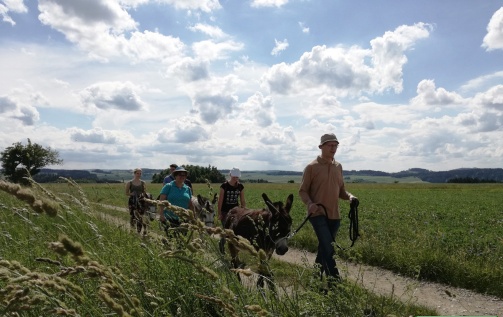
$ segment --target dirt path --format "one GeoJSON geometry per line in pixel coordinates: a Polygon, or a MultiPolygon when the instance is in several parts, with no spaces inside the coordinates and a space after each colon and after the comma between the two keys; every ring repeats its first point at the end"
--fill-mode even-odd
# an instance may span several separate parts
{"type": "MultiPolygon", "coordinates": [[[[392,295],[405,302],[426,306],[436,310],[440,315],[449,316],[494,316],[503,317],[503,300],[495,297],[482,295],[468,290],[447,286],[442,284],[421,282],[406,278],[386,270],[374,267],[343,262],[339,260],[338,265],[342,275],[347,278],[357,282],[361,286],[377,294],[384,295],[392,295]]],[[[299,250],[291,249],[283,256],[274,255],[274,258],[280,260],[300,265],[305,265],[307,260],[308,265],[314,265],[315,258],[315,254],[299,250]]]]}
{"type": "MultiPolygon", "coordinates": [[[[410,278],[406,278],[389,271],[374,267],[338,261],[338,265],[342,275],[346,278],[355,281],[361,286],[379,295],[394,296],[405,302],[421,305],[434,309],[441,315],[448,316],[494,316],[503,317],[503,299],[492,296],[488,296],[480,294],[464,289],[456,288],[441,284],[426,282],[419,282],[410,278]]],[[[298,265],[314,265],[315,258],[315,254],[296,249],[291,249],[283,256],[277,256],[275,253],[273,258],[298,265]]],[[[105,206],[108,208],[127,211],[127,209],[113,206],[105,206]]]]}

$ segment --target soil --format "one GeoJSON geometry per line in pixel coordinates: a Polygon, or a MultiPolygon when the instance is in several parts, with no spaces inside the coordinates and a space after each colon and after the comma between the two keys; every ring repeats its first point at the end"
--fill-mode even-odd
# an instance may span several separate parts
{"type": "MultiPolygon", "coordinates": [[[[417,281],[380,268],[347,262],[338,260],[338,267],[343,278],[353,280],[361,286],[377,294],[387,296],[394,296],[407,303],[419,305],[431,308],[437,311],[440,316],[492,316],[503,317],[503,298],[481,294],[468,290],[437,283],[417,281]]],[[[314,265],[315,258],[315,254],[301,250],[290,248],[288,252],[282,256],[272,255],[276,259],[299,265],[314,265]]],[[[108,208],[118,209],[127,211],[127,209],[107,205],[108,208]]],[[[115,219],[109,219],[109,221],[117,222],[121,220],[115,219]]]]}
{"type": "MultiPolygon", "coordinates": [[[[338,266],[342,276],[347,279],[353,280],[363,287],[377,294],[397,297],[401,300],[408,303],[424,306],[434,309],[441,315],[446,316],[494,316],[503,317],[503,299],[476,293],[468,290],[435,283],[418,281],[398,275],[392,272],[375,267],[338,261],[338,266]]],[[[281,256],[274,254],[273,258],[300,265],[314,265],[315,258],[315,254],[300,250],[290,249],[285,255],[281,256]]]]}

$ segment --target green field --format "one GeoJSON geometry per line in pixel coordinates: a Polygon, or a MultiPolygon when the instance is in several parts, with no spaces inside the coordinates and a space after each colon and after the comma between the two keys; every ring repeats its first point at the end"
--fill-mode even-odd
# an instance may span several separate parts
{"type": "MultiPolygon", "coordinates": [[[[261,310],[275,316],[360,316],[371,313],[375,316],[435,315],[431,310],[407,305],[395,298],[384,298],[370,294],[348,281],[341,284],[335,293],[320,294],[313,268],[298,267],[274,262],[270,265],[284,294],[281,303],[268,291],[264,294],[248,290],[238,282],[225,264],[227,259],[218,253],[215,240],[207,236],[205,230],[193,229],[200,233],[166,244],[155,238],[143,239],[126,231],[128,214],[103,205],[126,206],[124,184],[84,184],[46,184],[43,188],[35,187],[32,193],[9,187],[0,192],[0,231],[0,315],[21,311],[23,316],[34,316],[62,314],[73,316],[129,315],[136,316],[257,316],[261,310]]],[[[338,257],[387,268],[411,277],[441,282],[503,297],[503,188],[501,184],[484,185],[426,184],[370,184],[348,183],[346,188],[360,199],[359,215],[361,236],[354,248],[338,252],[338,257]]],[[[298,184],[246,184],[245,191],[248,207],[264,207],[261,195],[265,191],[273,201],[285,200],[289,193],[295,194],[292,212],[294,229],[304,220],[306,210],[298,198],[298,184]]],[[[291,241],[295,247],[314,251],[317,244],[311,226],[307,223],[291,241]]],[[[347,231],[348,220],[344,217],[337,243],[344,247],[350,246],[347,231]]],[[[207,196],[220,185],[194,184],[195,192],[207,196]]],[[[156,195],[160,189],[160,184],[149,184],[148,189],[156,195]]],[[[349,204],[342,202],[342,215],[347,216],[349,204]]],[[[162,234],[154,224],[152,230],[162,234]]]]}
{"type": "MultiPolygon", "coordinates": [[[[408,276],[445,283],[503,297],[503,228],[503,184],[416,184],[412,183],[370,184],[348,183],[346,188],[360,199],[359,224],[362,236],[354,248],[341,252],[338,256],[389,269],[408,276]]],[[[245,191],[248,206],[252,208],[264,208],[261,193],[266,192],[273,201],[285,200],[289,193],[294,194],[294,203],[291,214],[294,220],[294,228],[304,220],[305,209],[298,197],[298,184],[275,184],[246,184],[245,191]]],[[[114,185],[85,185],[84,189],[92,200],[109,204],[126,206],[122,186],[114,185]]],[[[317,243],[311,227],[307,225],[291,240],[293,246],[315,252],[317,243]]],[[[218,192],[219,184],[212,184],[210,189],[206,184],[194,184],[195,193],[209,196],[210,192],[218,192]]],[[[348,219],[344,217],[338,241],[342,247],[350,244],[348,237],[348,219]]],[[[349,210],[349,203],[342,202],[340,213],[346,217],[349,210]]],[[[157,194],[160,190],[161,184],[149,184],[148,190],[157,194]]]]}

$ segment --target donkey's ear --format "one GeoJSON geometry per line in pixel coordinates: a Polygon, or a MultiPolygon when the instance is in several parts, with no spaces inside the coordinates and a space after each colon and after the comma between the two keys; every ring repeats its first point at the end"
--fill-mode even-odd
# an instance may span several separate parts
{"type": "Polygon", "coordinates": [[[197,196],[197,200],[200,205],[202,206],[204,205],[204,201],[202,196],[199,194],[197,196]]]}
{"type": "Polygon", "coordinates": [[[215,204],[217,200],[217,193],[215,193],[212,201],[212,204],[215,204]]]}
{"type": "Polygon", "coordinates": [[[293,194],[291,194],[287,197],[286,206],[285,204],[285,209],[287,212],[288,213],[290,211],[293,204],[293,194]]]}
{"type": "Polygon", "coordinates": [[[270,212],[275,213],[279,213],[279,212],[272,202],[264,192],[262,195],[262,197],[268,208],[270,212]]]}
{"type": "Polygon", "coordinates": [[[269,202],[269,203],[273,203],[271,201],[265,193],[263,193],[262,196],[263,199],[266,204],[269,202]]]}

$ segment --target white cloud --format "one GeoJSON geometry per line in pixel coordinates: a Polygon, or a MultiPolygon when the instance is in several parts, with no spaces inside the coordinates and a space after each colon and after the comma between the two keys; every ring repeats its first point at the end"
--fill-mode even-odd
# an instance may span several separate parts
{"type": "Polygon", "coordinates": [[[197,23],[197,24],[191,27],[188,28],[193,31],[198,31],[208,35],[213,38],[222,38],[228,36],[220,28],[206,24],[201,23],[197,23]]]}
{"type": "Polygon", "coordinates": [[[474,98],[474,101],[479,104],[488,109],[495,110],[501,114],[503,114],[503,85],[498,85],[491,88],[487,91],[482,93],[478,93],[474,98]]]}
{"type": "Polygon", "coordinates": [[[169,66],[167,71],[169,75],[173,75],[174,77],[186,82],[197,81],[203,79],[209,78],[209,62],[202,60],[197,60],[187,57],[169,66]]]}
{"type": "Polygon", "coordinates": [[[310,32],[310,28],[305,26],[305,23],[301,22],[299,22],[299,25],[302,31],[302,33],[304,33],[308,34],[310,32]]]}
{"type": "Polygon", "coordinates": [[[28,12],[28,9],[25,4],[23,0],[2,0],[3,3],[0,3],[0,16],[2,17],[2,21],[8,23],[9,23],[13,26],[17,25],[16,24],[16,23],[9,14],[9,12],[20,13],[24,13],[28,12]]]}
{"type": "Polygon", "coordinates": [[[463,98],[455,92],[449,92],[443,88],[436,88],[434,80],[422,80],[417,87],[417,93],[418,95],[411,100],[411,104],[418,107],[425,108],[440,106],[451,106],[463,103],[463,98]]]}
{"type": "Polygon", "coordinates": [[[114,144],[118,142],[118,138],[113,131],[103,130],[101,128],[97,128],[90,130],[85,130],[77,128],[72,128],[68,130],[71,139],[77,142],[99,143],[104,144],[114,144]]]}
{"type": "Polygon", "coordinates": [[[166,3],[172,5],[177,9],[182,10],[200,10],[209,13],[216,10],[221,9],[221,4],[220,6],[219,0],[157,0],[161,3],[166,3]]]}
{"type": "Polygon", "coordinates": [[[494,13],[489,22],[487,26],[487,33],[484,37],[482,47],[486,48],[487,51],[498,49],[503,49],[503,7],[494,13]]]}
{"type": "Polygon", "coordinates": [[[40,118],[39,113],[36,108],[31,105],[30,100],[35,101],[32,95],[28,102],[24,102],[20,100],[16,100],[9,96],[0,96],[0,114],[4,114],[1,119],[8,121],[10,117],[11,118],[21,121],[24,125],[29,126],[33,126],[40,118]]]}
{"type": "Polygon", "coordinates": [[[136,91],[141,89],[130,82],[103,82],[101,83],[93,84],[85,89],[80,93],[81,99],[85,106],[91,109],[109,110],[113,109],[117,109],[125,111],[135,111],[140,110],[146,107],[145,103],[140,99],[136,91]]]}
{"type": "Polygon", "coordinates": [[[275,46],[271,52],[271,55],[276,56],[280,54],[283,51],[288,48],[289,44],[287,39],[282,40],[284,41],[279,41],[275,39],[275,46]]]}
{"type": "Polygon", "coordinates": [[[193,51],[196,57],[206,60],[220,60],[229,58],[227,52],[234,52],[242,50],[244,46],[242,43],[231,40],[216,42],[213,40],[207,40],[203,41],[197,42],[192,45],[193,51]]]}
{"type": "Polygon", "coordinates": [[[271,91],[280,94],[305,93],[306,89],[314,88],[318,90],[323,88],[332,91],[336,96],[359,95],[365,92],[372,93],[380,93],[391,89],[398,93],[402,91],[402,69],[407,60],[404,53],[411,48],[416,41],[428,36],[430,25],[419,23],[412,26],[401,26],[392,32],[386,32],[384,36],[371,41],[372,50],[368,50],[355,46],[349,48],[337,47],[315,46],[311,51],[303,54],[300,60],[289,65],[285,63],[274,65],[263,77],[264,82],[271,91]],[[367,63],[370,58],[373,63],[367,63]]]}
{"type": "Polygon", "coordinates": [[[190,143],[198,142],[206,140],[210,137],[210,133],[201,122],[195,118],[187,116],[178,118],[172,120],[168,128],[163,128],[158,132],[157,139],[160,143],[166,143],[168,144],[173,143],[182,145],[182,146],[179,150],[171,149],[176,153],[183,152],[184,148],[183,145],[187,145],[187,147],[193,146],[190,143]]]}
{"type": "Polygon", "coordinates": [[[253,7],[259,8],[260,7],[280,7],[288,3],[290,1],[288,0],[252,0],[251,5],[253,7]]]}
{"type": "Polygon", "coordinates": [[[380,92],[391,89],[398,93],[402,91],[402,70],[407,61],[407,57],[404,53],[412,48],[416,41],[428,37],[432,27],[430,24],[418,23],[411,26],[407,25],[398,26],[393,32],[388,31],[381,37],[371,40],[372,52],[371,56],[372,60],[374,74],[373,79],[376,82],[371,89],[380,92]]]}
{"type": "Polygon", "coordinates": [[[264,97],[260,92],[256,92],[255,94],[249,97],[247,101],[242,104],[239,108],[240,118],[247,121],[251,121],[253,125],[264,128],[270,126],[274,123],[276,118],[272,100],[271,96],[264,97]]]}

